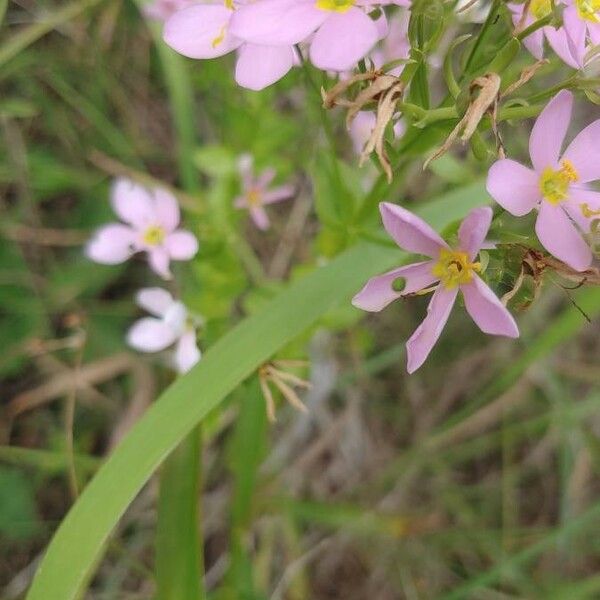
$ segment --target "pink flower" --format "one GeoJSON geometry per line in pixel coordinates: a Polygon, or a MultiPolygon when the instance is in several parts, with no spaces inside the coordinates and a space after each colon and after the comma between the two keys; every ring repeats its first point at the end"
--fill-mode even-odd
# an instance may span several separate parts
{"type": "Polygon", "coordinates": [[[149,18],[158,21],[165,21],[176,12],[193,4],[196,0],[155,0],[151,3],[144,5],[143,10],[144,14],[149,18]]]}
{"type": "Polygon", "coordinates": [[[256,178],[253,173],[252,157],[245,155],[239,160],[239,165],[242,187],[242,195],[234,199],[234,206],[239,209],[248,209],[254,223],[260,230],[267,230],[271,223],[263,206],[291,198],[294,194],[294,185],[285,185],[269,190],[268,187],[275,177],[275,171],[269,168],[256,178]]]}
{"type": "Polygon", "coordinates": [[[198,242],[194,235],[187,231],[177,229],[180,219],[180,213],[177,201],[172,194],[161,188],[148,190],[128,180],[118,179],[113,186],[111,200],[114,211],[125,224],[117,223],[105,225],[98,230],[87,246],[86,253],[91,260],[104,264],[116,264],[124,262],[137,252],[147,252],[150,266],[156,273],[165,279],[170,279],[169,261],[174,260],[190,260],[198,251],[198,242]]]}
{"type": "Polygon", "coordinates": [[[197,59],[207,59],[219,57],[234,50],[238,51],[235,73],[236,82],[241,86],[254,90],[260,90],[278,81],[298,62],[297,52],[292,45],[278,46],[264,44],[244,43],[243,39],[232,34],[230,22],[238,3],[230,0],[223,2],[215,2],[204,4],[197,4],[177,12],[166,22],[163,34],[164,41],[176,51],[185,56],[197,59]]]}
{"type": "Polygon", "coordinates": [[[550,101],[536,121],[529,140],[529,149],[533,170],[509,159],[498,160],[491,168],[488,174],[487,185],[488,192],[500,205],[513,215],[522,216],[537,208],[538,214],[535,229],[540,242],[552,254],[576,270],[583,271],[589,267],[593,258],[591,250],[581,234],[589,232],[592,212],[600,209],[600,193],[591,190],[584,184],[600,178],[600,120],[595,121],[579,133],[561,156],[561,148],[570,122],[573,100],[572,93],[562,90],[550,101]]]}
{"type": "MultiPolygon", "coordinates": [[[[543,58],[544,37],[556,53],[565,63],[576,69],[582,69],[586,50],[587,31],[595,44],[600,42],[600,20],[598,16],[600,8],[595,5],[596,0],[556,0],[556,6],[567,4],[563,12],[563,26],[557,29],[552,26],[547,26],[534,32],[523,41],[525,45],[535,58],[539,59],[543,58]]],[[[550,14],[552,10],[551,0],[532,0],[523,23],[525,27],[550,14]]],[[[508,4],[515,26],[521,22],[525,4],[508,4]]]]}
{"type": "Polygon", "coordinates": [[[407,342],[407,369],[410,374],[423,364],[441,334],[460,290],[463,295],[467,312],[484,333],[515,338],[519,335],[516,323],[506,308],[477,274],[481,268],[475,260],[484,243],[492,218],[492,211],[488,206],[472,210],[462,223],[458,233],[458,249],[453,249],[424,221],[412,213],[394,204],[380,203],[380,209],[385,229],[400,247],[409,252],[425,255],[431,259],[398,268],[382,275],[371,278],[364,287],[353,299],[353,305],[366,311],[379,312],[395,299],[412,294],[423,294],[429,291],[432,285],[437,284],[429,305],[425,319],[407,342]],[[394,284],[399,279],[405,284],[401,291],[397,291],[394,284]]]}
{"type": "MultiPolygon", "coordinates": [[[[383,42],[375,48],[369,57],[373,62],[376,68],[380,68],[390,62],[402,59],[407,60],[410,56],[411,46],[408,37],[408,30],[410,18],[410,13],[403,10],[392,18],[382,33],[383,42]]],[[[402,63],[389,71],[390,74],[398,76],[402,73],[405,65],[402,63]]]]}
{"type": "Polygon", "coordinates": [[[375,3],[368,0],[261,0],[241,6],[232,17],[230,29],[232,35],[252,43],[276,46],[288,46],[297,44],[306,40],[314,33],[310,43],[309,56],[314,65],[324,70],[345,71],[350,69],[369,52],[381,37],[380,27],[366,14],[368,10],[384,4],[397,4],[405,6],[410,3],[406,0],[387,0],[375,3]]]}
{"type": "Polygon", "coordinates": [[[201,358],[201,353],[197,346],[196,339],[196,328],[200,325],[201,320],[192,318],[183,304],[172,297],[170,293],[161,288],[144,288],[137,293],[136,303],[154,316],[140,319],[131,327],[127,334],[127,341],[130,346],[139,351],[151,353],[161,351],[175,344],[173,359],[174,366],[178,372],[185,373],[195,365],[201,358]]]}

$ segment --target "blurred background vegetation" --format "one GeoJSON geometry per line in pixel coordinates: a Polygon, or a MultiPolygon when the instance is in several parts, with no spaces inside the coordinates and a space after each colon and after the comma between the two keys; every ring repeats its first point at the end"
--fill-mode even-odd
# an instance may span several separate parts
{"type": "MultiPolygon", "coordinates": [[[[154,357],[136,356],[124,346],[124,332],[138,313],[132,299],[138,287],[159,284],[139,260],[113,268],[90,264],[81,249],[95,227],[112,219],[107,192],[115,175],[173,186],[184,210],[186,226],[200,238],[201,250],[191,265],[175,266],[184,301],[207,320],[199,341],[206,350],[243,316],[255,312],[283,288],[369,232],[378,237],[375,204],[363,195],[378,175],[372,164],[360,171],[340,114],[323,115],[317,90],[327,83],[318,72],[299,67],[275,87],[260,93],[244,92],[231,81],[231,57],[202,63],[181,59],[155,43],[158,30],[144,21],[136,4],[123,0],[80,0],[70,3],[27,0],[3,2],[0,47],[0,341],[0,386],[3,409],[0,436],[0,598],[22,599],[50,537],[92,474],[173,377],[154,357]],[[279,182],[294,181],[299,191],[295,200],[272,208],[274,227],[263,235],[230,205],[239,188],[236,164],[241,153],[252,153],[258,168],[276,167],[279,182]]],[[[592,319],[600,310],[597,289],[566,291],[550,275],[533,306],[517,314],[523,337],[517,342],[485,338],[458,309],[428,363],[415,377],[405,375],[403,342],[420,322],[425,301],[398,302],[380,315],[367,318],[349,306],[333,311],[280,353],[280,358],[308,359],[312,389],[302,396],[309,413],[298,413],[281,401],[276,425],[268,424],[257,378],[248,381],[211,414],[204,426],[202,516],[206,586],[211,599],[466,599],[541,598],[555,600],[600,597],[600,477],[600,326],[585,319],[574,303],[592,319]]],[[[111,541],[86,598],[101,599],[154,598],[157,482],[153,480],[132,504],[111,541]]],[[[486,165],[467,152],[439,160],[427,173],[407,158],[384,199],[409,203],[445,193],[482,195],[486,165]]],[[[514,154],[525,153],[528,128],[519,125],[505,137],[514,154]]],[[[522,53],[510,68],[516,73],[531,60],[522,53]]],[[[522,293],[532,300],[535,285],[531,279],[522,293]]],[[[429,145],[444,137],[443,127],[434,130],[429,145]]],[[[547,78],[557,77],[555,65],[549,65],[547,78]]],[[[507,292],[512,281],[496,278],[507,292]]]]}

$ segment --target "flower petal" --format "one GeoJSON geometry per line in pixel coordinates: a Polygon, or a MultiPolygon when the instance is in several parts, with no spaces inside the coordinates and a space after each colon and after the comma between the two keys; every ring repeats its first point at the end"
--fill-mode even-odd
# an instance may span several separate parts
{"type": "Polygon", "coordinates": [[[199,246],[197,238],[190,232],[185,230],[178,230],[168,235],[165,241],[165,246],[171,259],[176,260],[189,260],[197,253],[199,246]]]}
{"type": "Polygon", "coordinates": [[[243,42],[232,34],[229,24],[233,11],[222,5],[207,4],[197,4],[177,12],[166,21],[163,31],[163,38],[166,44],[184,56],[197,59],[209,59],[224,55],[235,49],[243,42]]]}
{"type": "Polygon", "coordinates": [[[144,352],[157,352],[163,350],[172,344],[176,338],[174,331],[162,321],[158,319],[150,317],[146,317],[141,319],[134,323],[127,333],[127,343],[135,349],[144,352]]]}
{"type": "Polygon", "coordinates": [[[272,46],[244,43],[239,51],[235,69],[235,80],[240,86],[256,91],[261,90],[277,81],[286,75],[293,66],[295,58],[295,51],[293,46],[272,46]]]}
{"type": "Polygon", "coordinates": [[[129,259],[135,250],[135,232],[130,227],[120,224],[109,224],[97,230],[85,249],[86,256],[92,261],[103,264],[119,264],[129,259]]]}
{"type": "Polygon", "coordinates": [[[546,36],[550,45],[554,51],[563,61],[567,65],[575,69],[579,69],[580,67],[578,60],[574,54],[574,48],[564,27],[557,29],[550,26],[544,28],[544,33],[546,36]]]}
{"type": "Polygon", "coordinates": [[[169,269],[170,258],[166,248],[158,246],[148,250],[148,260],[150,268],[161,277],[166,280],[172,279],[172,275],[169,269]]]}
{"type": "Polygon", "coordinates": [[[139,289],[136,298],[136,304],[155,316],[163,318],[167,311],[175,302],[171,294],[165,289],[157,287],[139,289]]]}
{"type": "Polygon", "coordinates": [[[525,167],[518,162],[508,159],[503,159],[494,163],[488,173],[486,188],[488,192],[502,207],[515,216],[522,216],[531,211],[542,198],[539,183],[539,175],[534,171],[525,167]]]}
{"type": "Polygon", "coordinates": [[[312,63],[319,68],[326,70],[343,71],[352,69],[360,59],[364,57],[377,42],[379,38],[377,26],[362,10],[354,7],[343,13],[332,13],[317,31],[310,45],[310,58],[312,63]]]}
{"type": "Polygon", "coordinates": [[[555,168],[557,166],[563,141],[570,123],[573,101],[573,94],[566,90],[562,90],[548,103],[537,119],[532,130],[529,143],[529,149],[534,168],[539,174],[547,167],[555,168]]]}
{"type": "Polygon", "coordinates": [[[322,24],[328,17],[330,13],[316,8],[313,0],[261,0],[260,2],[252,3],[239,7],[235,12],[230,23],[230,32],[245,41],[251,43],[278,46],[289,46],[302,42],[322,24]]]}
{"type": "Polygon", "coordinates": [[[180,338],[176,346],[174,357],[175,367],[179,373],[185,373],[198,363],[201,357],[201,353],[197,345],[196,338],[196,334],[194,330],[188,330],[180,338]]]}
{"type": "Polygon", "coordinates": [[[589,231],[592,218],[584,214],[585,207],[586,208],[596,213],[596,215],[600,214],[600,192],[592,190],[579,188],[572,186],[569,192],[569,199],[562,205],[569,215],[579,226],[585,232],[589,231]]]}
{"type": "Polygon", "coordinates": [[[500,335],[515,338],[519,336],[518,326],[510,313],[493,292],[478,276],[475,276],[471,282],[460,286],[462,292],[464,297],[466,310],[477,325],[484,333],[492,335],[500,335]]]}
{"type": "Polygon", "coordinates": [[[384,226],[389,235],[394,239],[399,246],[407,251],[438,258],[441,247],[448,247],[442,238],[424,221],[409,211],[397,205],[383,202],[379,206],[384,226]]]}
{"type": "Polygon", "coordinates": [[[161,188],[154,189],[154,202],[155,212],[158,222],[166,232],[171,232],[175,230],[180,220],[180,211],[178,201],[171,192],[161,188]]]}
{"type": "Polygon", "coordinates": [[[393,301],[399,297],[419,291],[433,284],[437,279],[432,273],[432,261],[425,261],[398,268],[379,276],[372,277],[366,284],[360,292],[356,294],[352,300],[354,306],[363,310],[373,312],[379,312],[393,301]],[[399,278],[405,278],[405,286],[401,292],[395,291],[391,285],[399,278]]]}
{"type": "Polygon", "coordinates": [[[262,207],[258,206],[252,206],[249,210],[250,215],[256,227],[263,231],[269,229],[270,225],[270,221],[266,212],[262,207]]]}
{"type": "Polygon", "coordinates": [[[458,234],[460,249],[468,253],[470,260],[473,260],[479,252],[484,242],[492,221],[493,213],[492,209],[486,206],[473,209],[461,223],[458,234]]]}
{"type": "Polygon", "coordinates": [[[583,183],[600,179],[600,120],[596,120],[581,131],[573,140],[562,157],[572,162],[578,175],[579,179],[578,183],[583,183]]]}
{"type": "Polygon", "coordinates": [[[448,319],[458,293],[458,287],[450,289],[440,285],[434,293],[429,304],[426,317],[410,338],[406,344],[407,352],[407,372],[412,373],[418,369],[425,361],[439,337],[448,319]]]}
{"type": "Polygon", "coordinates": [[[573,61],[571,65],[575,64],[575,68],[582,68],[584,64],[584,59],[586,52],[586,41],[587,27],[586,23],[578,14],[578,10],[576,6],[569,6],[563,12],[563,27],[567,40],[568,49],[573,61]]]}
{"type": "Polygon", "coordinates": [[[111,203],[114,211],[121,220],[132,225],[138,229],[144,228],[156,220],[156,216],[154,210],[154,205],[151,194],[143,187],[127,179],[119,179],[114,182],[111,193],[111,203]]]}
{"type": "Polygon", "coordinates": [[[565,213],[561,206],[554,206],[547,202],[542,202],[540,208],[535,228],[537,236],[544,247],[557,258],[578,271],[586,270],[592,262],[592,252],[575,226],[565,213]]]}
{"type": "Polygon", "coordinates": [[[270,204],[282,201],[293,197],[295,193],[295,187],[292,185],[285,185],[273,189],[264,193],[262,197],[262,204],[270,204]]]}

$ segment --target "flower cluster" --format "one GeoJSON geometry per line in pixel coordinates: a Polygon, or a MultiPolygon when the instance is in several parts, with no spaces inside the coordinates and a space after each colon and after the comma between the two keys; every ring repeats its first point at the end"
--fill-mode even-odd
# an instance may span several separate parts
{"type": "MultiPolygon", "coordinates": [[[[243,0],[214,1],[196,4],[177,11],[166,20],[163,36],[166,43],[182,55],[197,59],[212,59],[236,50],[238,54],[235,70],[235,78],[238,84],[249,89],[260,90],[284,77],[303,58],[298,50],[298,44],[304,50],[312,63],[320,69],[339,72],[349,71],[376,46],[378,41],[385,39],[390,31],[385,13],[380,10],[385,5],[410,6],[410,0],[296,0],[261,0],[254,2],[243,0]]],[[[408,48],[405,36],[394,42],[408,48]]]]}
{"type": "MultiPolygon", "coordinates": [[[[103,264],[116,264],[124,262],[137,252],[146,252],[151,269],[163,279],[170,280],[172,276],[169,266],[171,260],[190,260],[198,252],[198,241],[192,233],[179,229],[180,213],[178,202],[172,194],[163,188],[147,189],[129,180],[119,179],[113,185],[111,196],[112,207],[117,215],[123,222],[105,225],[98,230],[87,245],[86,254],[91,260],[103,264]]],[[[201,357],[196,342],[196,330],[202,319],[191,316],[183,303],[174,299],[167,290],[160,288],[141,289],[136,298],[138,305],[154,315],[138,321],[130,330],[127,337],[129,345],[142,352],[159,352],[175,344],[172,364],[178,372],[187,372],[201,357]]]]}

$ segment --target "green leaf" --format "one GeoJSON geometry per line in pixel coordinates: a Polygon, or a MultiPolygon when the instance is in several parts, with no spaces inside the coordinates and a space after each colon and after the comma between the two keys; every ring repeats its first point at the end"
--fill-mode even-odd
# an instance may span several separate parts
{"type": "MultiPolygon", "coordinates": [[[[260,312],[240,323],[209,350],[199,364],[173,384],[134,427],[88,485],[57,531],[37,572],[28,595],[28,600],[75,599],[83,593],[113,529],[133,499],[157,468],[194,427],[230,393],[280,348],[302,333],[328,311],[350,299],[368,278],[399,263],[406,255],[395,249],[360,243],[304,278],[293,283],[260,312]]],[[[438,229],[463,216],[471,208],[486,201],[485,189],[481,186],[454,196],[452,203],[443,198],[424,207],[419,213],[438,229]]]]}

